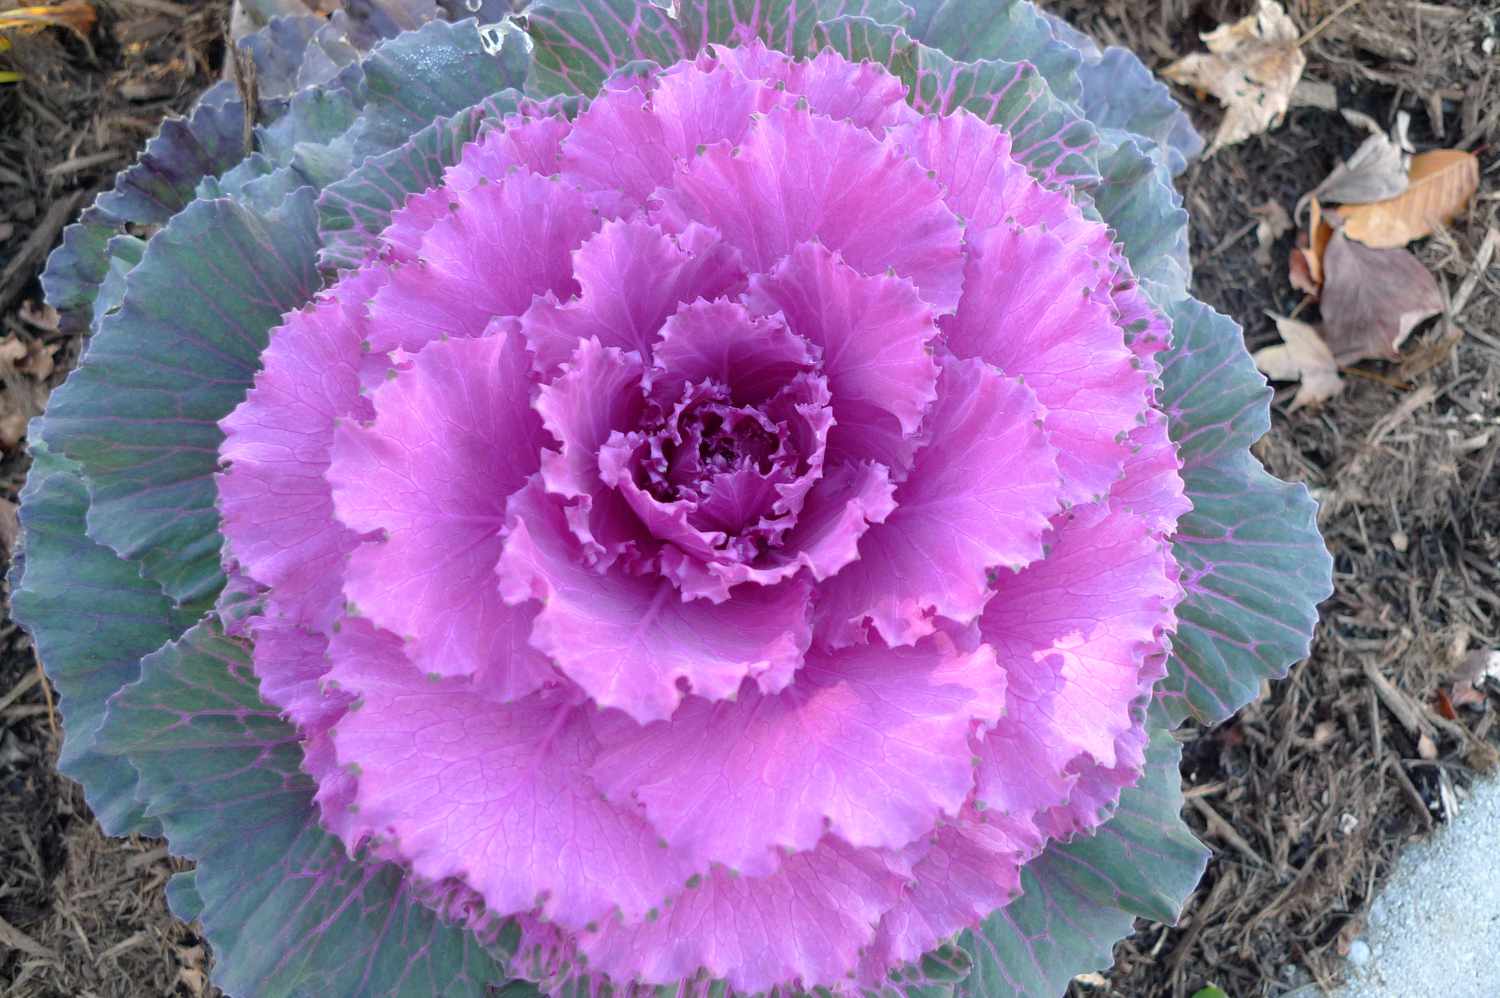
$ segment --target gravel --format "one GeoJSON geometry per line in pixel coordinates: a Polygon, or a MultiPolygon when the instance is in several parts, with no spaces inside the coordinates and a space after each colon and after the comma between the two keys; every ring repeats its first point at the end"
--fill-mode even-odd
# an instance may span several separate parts
{"type": "Polygon", "coordinates": [[[1478,784],[1451,824],[1401,854],[1389,885],[1371,907],[1367,934],[1350,945],[1347,984],[1331,998],[1493,998],[1500,993],[1500,779],[1478,784]]]}

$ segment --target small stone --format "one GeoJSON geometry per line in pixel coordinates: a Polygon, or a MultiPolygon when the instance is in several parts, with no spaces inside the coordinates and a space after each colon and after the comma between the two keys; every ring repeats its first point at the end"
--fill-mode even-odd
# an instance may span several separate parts
{"type": "Polygon", "coordinates": [[[1350,943],[1348,957],[1349,963],[1356,967],[1363,967],[1370,961],[1371,953],[1369,945],[1363,939],[1357,939],[1350,943]]]}
{"type": "Polygon", "coordinates": [[[1391,535],[1390,540],[1393,547],[1398,553],[1406,553],[1409,547],[1409,537],[1403,532],[1398,531],[1391,535]]]}

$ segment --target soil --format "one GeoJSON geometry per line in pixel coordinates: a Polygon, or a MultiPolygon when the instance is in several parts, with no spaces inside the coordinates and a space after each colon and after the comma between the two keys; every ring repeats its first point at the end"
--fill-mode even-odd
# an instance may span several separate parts
{"type": "MultiPolygon", "coordinates": [[[[1474,264],[1487,232],[1500,226],[1500,57],[1500,2],[1289,0],[1286,5],[1308,37],[1306,77],[1386,125],[1407,110],[1416,148],[1460,147],[1480,155],[1482,187],[1471,211],[1413,249],[1438,277],[1454,307],[1413,334],[1399,363],[1364,362],[1342,372],[1350,387],[1323,407],[1288,413],[1289,390],[1277,397],[1272,430],[1255,448],[1274,474],[1307,483],[1323,503],[1320,522],[1335,558],[1336,594],[1327,603],[1310,658],[1224,726],[1183,732],[1187,818],[1215,855],[1177,928],[1146,924],[1117,946],[1114,970],[1075,981],[1074,996],[1185,996],[1212,982],[1235,998],[1280,995],[1311,984],[1330,985],[1399,849],[1450,816],[1476,774],[1494,765],[1496,699],[1449,709],[1457,672],[1468,654],[1500,646],[1500,259],[1483,274],[1474,264]]],[[[113,0],[87,43],[57,31],[16,38],[0,69],[20,68],[27,80],[0,88],[0,334],[27,347],[0,386],[0,545],[13,543],[14,503],[26,470],[22,447],[7,444],[5,421],[31,415],[80,348],[51,329],[34,277],[63,225],[170,113],[218,78],[227,1],[113,0]]],[[[8,997],[213,995],[204,941],[167,912],[162,887],[177,865],[160,841],[103,839],[76,786],[56,773],[56,718],[27,637],[8,621],[0,625],[0,993],[8,997]]],[[[1278,342],[1269,314],[1318,317],[1285,276],[1290,233],[1257,260],[1256,209],[1272,201],[1289,211],[1364,135],[1328,107],[1295,105],[1280,128],[1195,164],[1179,183],[1192,215],[1196,294],[1242,323],[1251,350],[1278,342]]],[[[1202,46],[1197,34],[1248,12],[1252,0],[1050,0],[1044,4],[1107,42],[1130,46],[1154,68],[1202,46]]],[[[1205,135],[1221,114],[1211,101],[1179,92],[1205,135]]]]}

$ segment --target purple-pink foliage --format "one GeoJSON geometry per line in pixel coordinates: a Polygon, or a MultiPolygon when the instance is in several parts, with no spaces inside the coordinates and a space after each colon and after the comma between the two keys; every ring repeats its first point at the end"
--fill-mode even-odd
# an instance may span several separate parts
{"type": "Polygon", "coordinates": [[[531,104],[471,145],[439,186],[408,201],[372,257],[274,330],[251,394],[224,422],[219,501],[231,564],[263,593],[264,613],[247,622],[262,693],[299,725],[325,826],[349,845],[404,864],[444,908],[473,921],[520,915],[529,960],[578,960],[618,981],[670,984],[704,969],[738,989],[868,986],[988,916],[1018,894],[1020,870],[1049,843],[1095,829],[1144,766],[1144,706],[1163,667],[1182,591],[1168,539],[1188,505],[1155,391],[1169,324],[1140,291],[1113,233],[1011,158],[1009,134],[967,113],[919,115],[896,77],[828,51],[799,63],[754,42],[613,84],[572,121],[547,104],[531,104]]]}

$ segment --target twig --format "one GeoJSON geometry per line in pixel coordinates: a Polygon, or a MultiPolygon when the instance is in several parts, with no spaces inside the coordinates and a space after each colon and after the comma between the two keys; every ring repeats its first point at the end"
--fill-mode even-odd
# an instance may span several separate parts
{"type": "Polygon", "coordinates": [[[1384,768],[1395,773],[1397,782],[1413,811],[1418,815],[1425,830],[1430,832],[1435,824],[1429,808],[1407,773],[1398,756],[1392,751],[1386,759],[1384,768]]]}
{"type": "Polygon", "coordinates": [[[56,721],[56,714],[50,686],[47,680],[40,658],[36,662],[36,670],[35,674],[41,686],[47,710],[49,728],[55,741],[59,739],[59,732],[56,721]]]}
{"type": "Polygon", "coordinates": [[[34,940],[29,936],[13,926],[0,916],[0,942],[10,948],[18,950],[36,958],[49,960],[55,963],[60,962],[57,954],[34,940]]]}
{"type": "Polygon", "coordinates": [[[1418,705],[1379,671],[1379,665],[1367,659],[1362,664],[1362,669],[1381,701],[1396,718],[1411,737],[1415,739],[1423,735],[1435,739],[1437,732],[1418,705]]]}
{"type": "Polygon", "coordinates": [[[1205,820],[1210,834],[1224,841],[1243,856],[1262,868],[1269,868],[1269,864],[1244,838],[1201,797],[1189,799],[1191,804],[1205,820]]]}
{"type": "Polygon", "coordinates": [[[1456,318],[1464,309],[1482,277],[1488,268],[1500,241],[1500,228],[1491,226],[1488,230],[1469,273],[1460,285],[1452,300],[1449,314],[1451,318],[1456,318]]]}
{"type": "Polygon", "coordinates": [[[39,675],[33,674],[21,680],[6,694],[0,698],[0,710],[4,710],[26,693],[39,681],[39,675]]]}
{"type": "Polygon", "coordinates": [[[1338,18],[1361,2],[1363,0],[1349,0],[1347,2],[1325,17],[1315,26],[1300,37],[1296,44],[1297,48],[1302,48],[1318,36],[1338,18]]]}

